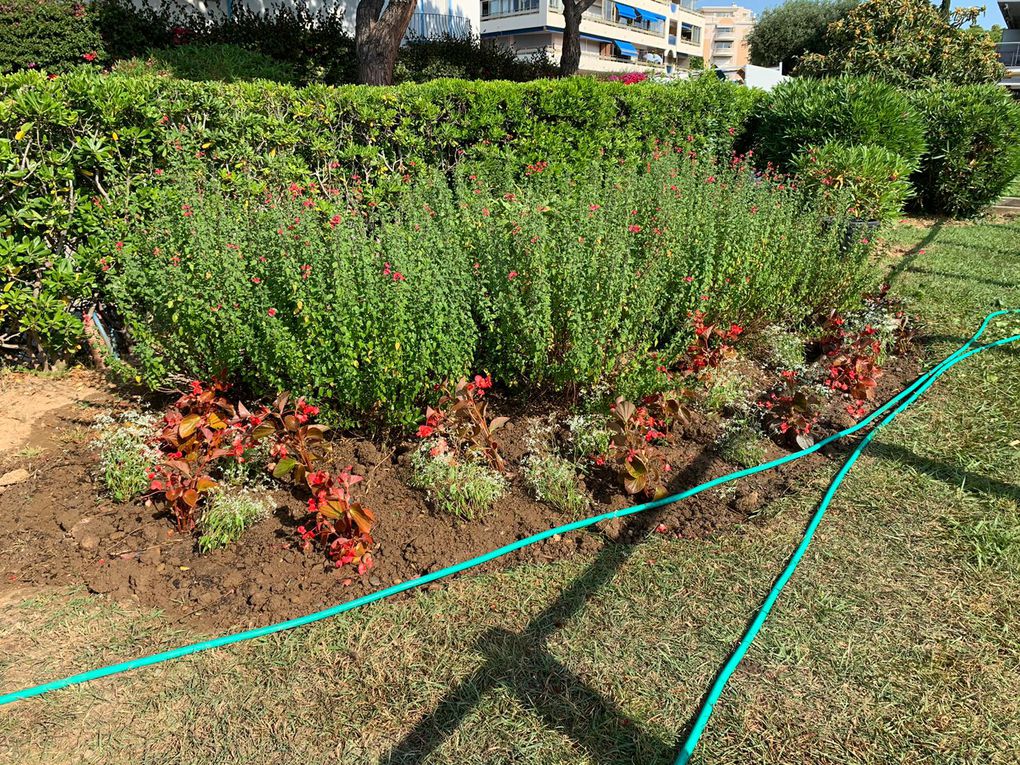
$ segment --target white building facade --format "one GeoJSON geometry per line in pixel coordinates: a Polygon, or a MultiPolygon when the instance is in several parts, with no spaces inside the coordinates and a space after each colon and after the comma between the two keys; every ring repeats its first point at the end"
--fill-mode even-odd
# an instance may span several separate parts
{"type": "MultiPolygon", "coordinates": [[[[416,8],[408,27],[407,38],[436,38],[446,36],[463,38],[471,36],[478,37],[480,30],[480,0],[418,0],[416,8]]],[[[179,0],[183,3],[204,13],[217,12],[229,14],[242,7],[257,12],[271,12],[278,7],[295,6],[294,0],[179,0]]],[[[344,29],[353,37],[358,0],[308,0],[307,4],[310,11],[342,14],[344,29]]],[[[138,6],[149,4],[158,8],[163,0],[133,0],[138,6]]]]}
{"type": "MultiPolygon", "coordinates": [[[[702,56],[703,16],[694,9],[694,0],[683,0],[679,4],[656,0],[633,0],[627,3],[610,0],[597,0],[584,14],[580,26],[581,48],[580,71],[586,73],[621,73],[639,71],[669,73],[690,69],[690,58],[702,56]]],[[[513,48],[521,58],[545,49],[554,62],[561,56],[564,21],[561,0],[481,0],[480,17],[481,37],[513,48]]]]}

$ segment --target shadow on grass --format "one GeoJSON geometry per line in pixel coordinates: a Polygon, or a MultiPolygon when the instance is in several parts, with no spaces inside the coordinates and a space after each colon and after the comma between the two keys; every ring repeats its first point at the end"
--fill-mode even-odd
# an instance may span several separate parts
{"type": "Polygon", "coordinates": [[[890,271],[886,280],[891,286],[905,270],[909,269],[915,260],[928,245],[937,238],[938,234],[945,224],[945,220],[939,219],[935,223],[926,233],[923,239],[905,252],[900,260],[890,271]]]}
{"type": "MultiPolygon", "coordinates": [[[[1019,286],[1014,282],[1003,281],[972,275],[954,273],[918,267],[908,267],[903,269],[911,273],[972,282],[976,282],[1002,288],[1016,288],[1019,286]]],[[[923,248],[923,244],[918,246],[923,248]]]]}
{"type": "Polygon", "coordinates": [[[877,441],[868,449],[869,456],[900,463],[914,468],[928,476],[946,483],[956,488],[962,488],[968,491],[994,495],[1020,504],[1020,486],[977,474],[943,462],[920,456],[902,446],[877,441]]]}
{"type": "MultiPolygon", "coordinates": [[[[673,741],[664,741],[644,731],[641,724],[631,719],[615,704],[561,664],[545,647],[550,636],[584,608],[590,598],[609,582],[639,546],[635,544],[606,544],[588,567],[519,633],[493,628],[479,639],[476,650],[486,658],[482,666],[449,690],[433,711],[424,717],[395,747],[381,757],[381,762],[396,765],[424,762],[449,737],[488,691],[499,686],[512,692],[522,704],[537,713],[549,728],[559,731],[585,750],[591,759],[604,765],[672,763],[676,750],[673,741]]],[[[712,459],[707,449],[674,478],[670,490],[679,490],[703,482],[712,459]]],[[[652,511],[628,518],[622,535],[639,539],[652,531],[659,522],[660,513],[652,511]]]]}

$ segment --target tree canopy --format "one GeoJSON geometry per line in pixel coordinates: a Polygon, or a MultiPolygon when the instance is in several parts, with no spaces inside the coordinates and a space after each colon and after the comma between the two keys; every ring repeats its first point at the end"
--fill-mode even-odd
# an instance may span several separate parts
{"type": "Polygon", "coordinates": [[[946,16],[927,0],[865,0],[829,26],[825,35],[823,51],[809,53],[801,59],[794,73],[801,76],[823,77],[844,75],[871,76],[901,87],[918,87],[931,81],[961,85],[999,82],[1005,71],[998,60],[993,39],[987,34],[976,34],[960,27],[973,22],[977,9],[959,9],[946,16]]]}
{"type": "Polygon", "coordinates": [[[796,66],[803,55],[813,53],[824,53],[827,49],[825,38],[826,30],[830,24],[846,16],[849,11],[856,6],[858,0],[788,0],[784,4],[765,10],[756,24],[749,38],[751,62],[756,65],[772,67],[784,63],[784,70],[788,72],[796,66]]]}

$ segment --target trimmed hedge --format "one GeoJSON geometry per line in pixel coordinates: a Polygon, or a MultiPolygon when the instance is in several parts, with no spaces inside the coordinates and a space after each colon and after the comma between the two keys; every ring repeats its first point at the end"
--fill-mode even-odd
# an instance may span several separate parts
{"type": "Polygon", "coordinates": [[[770,161],[785,170],[793,170],[796,156],[808,146],[837,141],[847,144],[866,144],[882,147],[899,155],[913,168],[917,166],[925,147],[924,123],[916,113],[906,95],[890,85],[872,79],[844,77],[824,80],[797,78],[778,85],[767,99],[763,99],[756,114],[754,133],[756,149],[764,160],[770,161]]]}
{"type": "Polygon", "coordinates": [[[0,0],[0,74],[25,69],[36,69],[60,72],[92,60],[99,62],[105,59],[103,41],[91,20],[86,3],[70,0],[0,0]]]}
{"type": "Polygon", "coordinates": [[[549,172],[582,175],[601,163],[633,164],[662,141],[679,141],[700,154],[728,155],[758,97],[755,92],[710,78],[669,86],[650,84],[631,86],[582,78],[527,83],[439,81],[386,88],[313,86],[301,88],[265,83],[196,83],[156,77],[103,76],[81,71],[52,80],[32,71],[0,77],[0,188],[10,191],[0,196],[0,267],[9,275],[4,309],[0,307],[0,335],[20,341],[33,336],[34,351],[73,351],[80,339],[80,323],[66,311],[93,297],[110,219],[136,214],[147,204],[145,190],[154,180],[182,164],[198,164],[218,173],[225,183],[258,188],[268,182],[305,182],[346,190],[356,186],[369,201],[405,189],[405,178],[431,167],[445,172],[466,161],[521,175],[534,163],[548,163],[549,172]]]}
{"type": "Polygon", "coordinates": [[[912,179],[917,191],[916,206],[927,212],[963,216],[972,215],[995,200],[1020,172],[1020,105],[1004,88],[994,85],[958,86],[941,85],[910,93],[912,105],[925,121],[928,149],[912,179]]]}

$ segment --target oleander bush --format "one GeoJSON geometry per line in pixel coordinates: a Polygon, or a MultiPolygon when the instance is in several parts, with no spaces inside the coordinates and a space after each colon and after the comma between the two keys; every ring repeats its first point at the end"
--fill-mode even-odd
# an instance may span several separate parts
{"type": "Polygon", "coordinates": [[[180,375],[201,380],[221,374],[255,393],[284,388],[311,396],[342,423],[416,422],[422,402],[437,382],[456,380],[473,369],[487,369],[508,388],[553,386],[608,390],[637,396],[662,388],[673,371],[684,369],[693,338],[694,320],[752,326],[766,317],[796,322],[855,302],[872,275],[865,246],[845,243],[842,225],[810,206],[811,199],[779,178],[753,174],[746,165],[691,158],[687,153],[661,152],[639,169],[619,166],[571,179],[538,162],[523,179],[496,186],[466,166],[451,187],[439,172],[408,180],[403,193],[381,202],[357,202],[357,195],[332,197],[298,184],[254,197],[208,175],[167,184],[144,226],[128,221],[120,249],[111,249],[105,294],[125,321],[139,378],[160,388],[180,375]]]}
{"type": "Polygon", "coordinates": [[[0,267],[6,299],[0,305],[0,341],[42,357],[74,353],[82,343],[81,310],[97,300],[101,274],[116,253],[116,239],[109,235],[116,221],[147,216],[159,202],[158,190],[183,164],[217,176],[226,189],[253,191],[296,182],[358,196],[365,205],[405,191],[407,178],[435,170],[449,173],[460,164],[480,163],[518,177],[540,161],[550,174],[580,174],[595,166],[619,164],[626,173],[661,139],[678,140],[699,154],[728,155],[757,97],[749,90],[708,78],[669,86],[646,84],[627,86],[582,78],[527,83],[442,81],[390,88],[324,87],[297,88],[267,83],[199,83],[161,77],[102,76],[80,70],[52,80],[34,71],[0,77],[0,267]]]}
{"type": "Polygon", "coordinates": [[[911,103],[924,122],[928,147],[912,180],[917,190],[916,205],[925,212],[955,215],[972,215],[997,199],[1020,170],[1020,104],[1004,89],[995,85],[978,85],[958,86],[941,84],[910,93],[911,103]]]}
{"type": "Polygon", "coordinates": [[[913,191],[909,179],[913,167],[899,155],[881,146],[830,141],[819,146],[809,146],[795,158],[794,165],[801,185],[817,193],[823,209],[861,219],[885,221],[897,217],[913,191]]]}
{"type": "Polygon", "coordinates": [[[785,170],[794,169],[797,156],[808,147],[834,141],[852,145],[861,144],[881,147],[900,156],[911,167],[916,167],[925,148],[925,124],[906,95],[890,85],[876,80],[857,77],[838,77],[829,79],[794,78],[777,86],[759,105],[754,126],[755,146],[762,160],[771,162],[785,170]]]}

